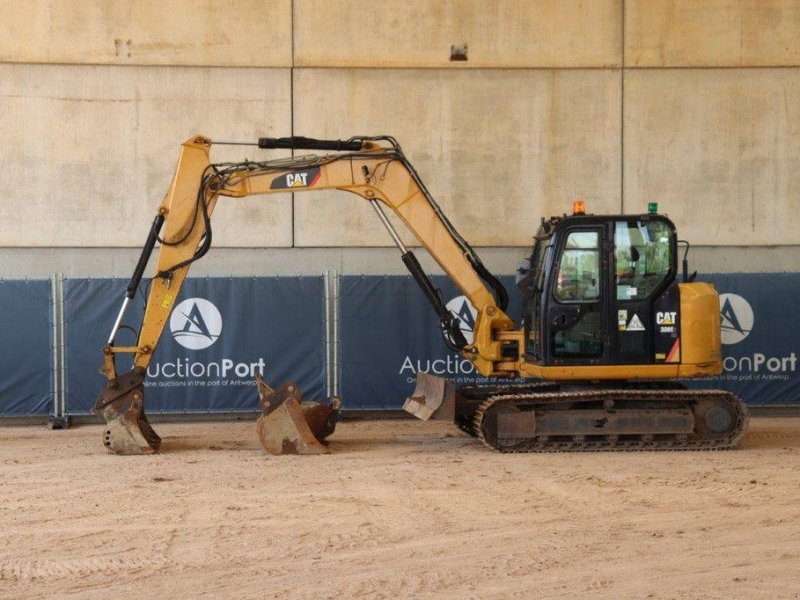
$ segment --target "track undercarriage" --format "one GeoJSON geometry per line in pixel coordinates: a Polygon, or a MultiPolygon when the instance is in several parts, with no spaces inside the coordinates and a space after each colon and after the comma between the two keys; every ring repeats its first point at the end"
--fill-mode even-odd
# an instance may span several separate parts
{"type": "Polygon", "coordinates": [[[601,386],[537,382],[531,384],[490,388],[465,387],[460,389],[455,400],[455,423],[460,429],[477,438],[487,446],[501,452],[535,452],[633,450],[710,450],[731,448],[737,445],[747,430],[749,415],[744,403],[733,394],[720,390],[691,390],[674,383],[619,382],[615,385],[601,386]]]}

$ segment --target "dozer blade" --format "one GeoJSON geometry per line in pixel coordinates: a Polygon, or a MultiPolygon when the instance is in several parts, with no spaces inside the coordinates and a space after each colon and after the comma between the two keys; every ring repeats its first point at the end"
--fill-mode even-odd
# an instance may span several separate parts
{"type": "Polygon", "coordinates": [[[332,398],[329,404],[317,402],[302,403],[302,396],[298,386],[293,382],[285,382],[276,390],[270,387],[261,376],[257,374],[257,383],[262,414],[257,421],[256,430],[261,445],[273,455],[290,454],[322,454],[330,452],[323,440],[334,431],[340,405],[338,398],[332,398]]]}
{"type": "Polygon", "coordinates": [[[145,415],[143,401],[143,376],[132,371],[121,376],[107,386],[100,394],[95,403],[94,412],[103,418],[107,425],[103,432],[103,443],[108,450],[114,453],[125,455],[148,454],[156,452],[160,446],[161,440],[152,428],[145,415]]]}
{"type": "Polygon", "coordinates": [[[453,421],[455,414],[455,388],[453,382],[448,379],[427,374],[418,371],[415,390],[405,402],[403,408],[412,415],[426,421],[430,418],[453,421]]]}

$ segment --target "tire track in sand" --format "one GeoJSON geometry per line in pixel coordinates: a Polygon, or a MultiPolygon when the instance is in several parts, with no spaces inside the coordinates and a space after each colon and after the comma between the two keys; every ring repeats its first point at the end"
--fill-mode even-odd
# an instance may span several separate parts
{"type": "Polygon", "coordinates": [[[0,581],[47,579],[67,577],[81,577],[99,573],[108,574],[123,572],[129,573],[146,569],[156,571],[168,568],[183,567],[185,563],[160,557],[151,558],[147,557],[99,557],[99,558],[52,560],[17,560],[0,562],[0,581]]]}

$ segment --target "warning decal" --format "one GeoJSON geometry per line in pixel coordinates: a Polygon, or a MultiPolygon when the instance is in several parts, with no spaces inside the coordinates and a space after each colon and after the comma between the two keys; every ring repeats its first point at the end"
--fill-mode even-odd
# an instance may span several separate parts
{"type": "Polygon", "coordinates": [[[680,358],[680,339],[676,339],[671,350],[666,358],[666,363],[679,363],[681,359],[680,358]]]}
{"type": "Polygon", "coordinates": [[[637,314],[635,313],[627,325],[626,331],[643,331],[646,329],[637,314]]]}
{"type": "Polygon", "coordinates": [[[618,331],[626,331],[628,311],[623,309],[624,310],[618,310],[618,331]]]}

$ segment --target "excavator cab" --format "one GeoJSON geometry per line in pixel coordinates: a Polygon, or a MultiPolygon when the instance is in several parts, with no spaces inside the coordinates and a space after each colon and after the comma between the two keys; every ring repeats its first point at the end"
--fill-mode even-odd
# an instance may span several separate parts
{"type": "Polygon", "coordinates": [[[656,214],[624,216],[598,216],[580,213],[565,217],[555,217],[543,222],[537,234],[530,260],[530,271],[523,287],[524,359],[542,366],[662,364],[679,361],[679,331],[680,303],[677,272],[677,236],[675,226],[667,217],[656,214]]]}

